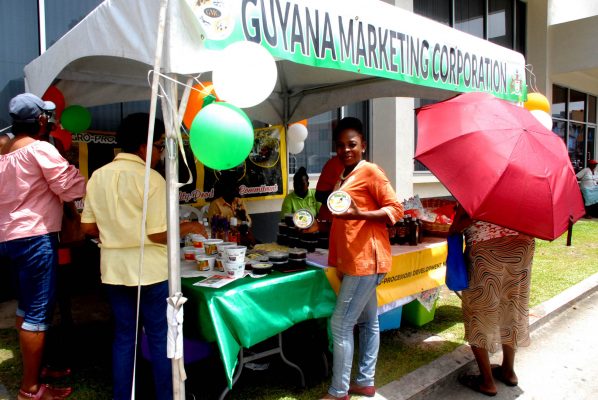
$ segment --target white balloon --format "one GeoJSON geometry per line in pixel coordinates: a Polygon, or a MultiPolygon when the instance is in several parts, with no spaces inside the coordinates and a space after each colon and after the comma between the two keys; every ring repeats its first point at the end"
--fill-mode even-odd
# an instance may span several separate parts
{"type": "Polygon", "coordinates": [[[247,41],[239,41],[231,44],[219,53],[217,62],[212,75],[212,79],[215,91],[219,98],[241,108],[251,107],[264,101],[271,93],[276,83],[277,77],[277,70],[275,61],[271,54],[263,47],[256,43],[247,41]]]}
{"type": "Polygon", "coordinates": [[[297,154],[302,152],[304,148],[304,142],[302,141],[297,142],[289,141],[287,144],[289,153],[293,154],[297,154]]]}
{"type": "Polygon", "coordinates": [[[307,127],[301,124],[298,123],[290,125],[287,131],[287,137],[288,141],[298,142],[302,142],[306,139],[308,135],[308,132],[307,127]]]}
{"type": "Polygon", "coordinates": [[[534,110],[529,111],[546,129],[551,130],[552,130],[553,123],[551,115],[546,112],[542,110],[536,110],[538,109],[534,110]]]}

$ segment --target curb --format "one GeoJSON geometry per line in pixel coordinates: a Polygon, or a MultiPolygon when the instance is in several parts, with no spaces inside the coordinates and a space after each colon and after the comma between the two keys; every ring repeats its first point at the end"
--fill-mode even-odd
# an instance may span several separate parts
{"type": "MultiPolygon", "coordinates": [[[[445,382],[453,380],[463,371],[475,364],[475,359],[468,345],[461,345],[450,353],[444,355],[424,366],[378,389],[379,395],[388,400],[422,400],[445,382]]],[[[552,298],[536,306],[530,310],[529,322],[531,333],[560,314],[582,298],[598,290],[598,272],[552,298]]]]}

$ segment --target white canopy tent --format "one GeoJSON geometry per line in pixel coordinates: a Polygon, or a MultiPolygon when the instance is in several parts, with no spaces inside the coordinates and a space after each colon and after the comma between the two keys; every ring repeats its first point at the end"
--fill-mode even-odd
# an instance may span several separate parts
{"type": "MultiPolygon", "coordinates": [[[[520,101],[525,98],[525,63],[522,55],[377,0],[343,1],[287,0],[106,0],[44,53],[25,67],[26,90],[41,96],[49,86],[54,84],[62,91],[68,104],[88,106],[152,99],[152,111],[155,112],[156,87],[148,83],[150,70],[160,71],[152,77],[164,87],[163,108],[175,111],[164,115],[167,128],[167,175],[169,214],[169,278],[171,295],[180,291],[179,258],[177,148],[179,144],[178,125],[182,117],[176,110],[182,97],[181,110],[186,102],[185,90],[179,92],[177,82],[189,82],[199,75],[202,81],[210,80],[220,50],[229,43],[242,40],[253,40],[267,48],[277,61],[278,79],[274,90],[267,100],[256,106],[245,110],[252,119],[275,124],[298,121],[352,102],[381,97],[417,97],[441,100],[462,91],[487,91],[506,99],[520,101]]],[[[184,398],[184,388],[175,370],[175,398],[184,398]]]]}

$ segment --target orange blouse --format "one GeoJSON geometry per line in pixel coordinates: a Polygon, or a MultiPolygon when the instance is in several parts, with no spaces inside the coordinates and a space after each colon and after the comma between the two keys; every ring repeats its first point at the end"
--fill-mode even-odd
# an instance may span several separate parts
{"type": "MultiPolygon", "coordinates": [[[[361,276],[389,272],[392,264],[391,250],[386,223],[362,220],[345,220],[334,217],[330,234],[330,245],[328,262],[330,266],[335,266],[343,274],[361,276]]],[[[354,169],[340,185],[340,189],[348,193],[360,210],[372,211],[382,209],[388,214],[390,220],[393,224],[403,217],[403,208],[396,195],[388,179],[380,167],[369,162],[363,161],[354,169]]]]}

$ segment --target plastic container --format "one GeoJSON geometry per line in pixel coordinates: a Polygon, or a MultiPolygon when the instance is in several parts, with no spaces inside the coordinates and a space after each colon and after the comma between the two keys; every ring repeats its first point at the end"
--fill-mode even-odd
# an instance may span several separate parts
{"type": "Polygon", "coordinates": [[[403,321],[404,321],[412,325],[420,327],[430,322],[434,319],[435,312],[437,304],[437,300],[435,301],[431,311],[429,311],[417,300],[415,300],[403,306],[403,321]]]}
{"type": "Polygon", "coordinates": [[[199,234],[192,234],[191,237],[191,239],[193,247],[198,248],[203,248],[204,246],[204,242],[207,240],[203,235],[199,234]]]}
{"type": "Polygon", "coordinates": [[[237,262],[225,261],[224,264],[224,270],[229,277],[234,279],[243,277],[245,270],[245,263],[243,262],[237,262]]]}
{"type": "Polygon", "coordinates": [[[289,227],[293,227],[295,226],[293,220],[293,215],[292,213],[288,213],[284,215],[284,220],[285,224],[289,227]]]}
{"type": "Polygon", "coordinates": [[[224,272],[224,259],[220,258],[216,256],[215,260],[214,269],[214,270],[222,272],[224,272]]]}
{"type": "Polygon", "coordinates": [[[289,251],[289,259],[300,259],[305,260],[307,256],[307,250],[303,248],[290,248],[289,251]]]}
{"type": "Polygon", "coordinates": [[[289,239],[287,235],[285,234],[279,233],[281,234],[277,234],[277,243],[284,246],[288,245],[289,241],[289,239]]]}
{"type": "Polygon", "coordinates": [[[226,242],[222,241],[224,242],[219,243],[216,245],[218,254],[218,258],[223,259],[225,259],[225,249],[229,247],[234,247],[238,246],[238,244],[233,242],[226,242]]]}
{"type": "Polygon", "coordinates": [[[268,256],[269,262],[284,262],[286,263],[289,257],[289,253],[285,252],[277,251],[272,251],[267,254],[268,256]]]}
{"type": "Polygon", "coordinates": [[[255,263],[251,265],[254,274],[257,275],[264,275],[268,274],[272,271],[273,265],[270,263],[265,263],[261,262],[259,263],[255,263]]]}
{"type": "Polygon", "coordinates": [[[300,240],[299,242],[301,247],[306,249],[309,253],[315,252],[318,242],[318,240],[309,241],[307,240],[300,240]]]}
{"type": "Polygon", "coordinates": [[[196,254],[195,261],[196,259],[197,269],[200,271],[209,271],[213,269],[215,264],[215,259],[217,258],[213,256],[197,255],[196,254]]]}
{"type": "Polygon", "coordinates": [[[288,227],[289,226],[285,223],[282,222],[278,224],[278,233],[280,234],[287,235],[289,231],[288,227]]]}
{"type": "Polygon", "coordinates": [[[302,269],[306,267],[306,259],[295,259],[289,258],[288,263],[288,268],[291,269],[302,269]]]}
{"type": "Polygon", "coordinates": [[[224,241],[221,239],[209,239],[204,242],[205,252],[208,255],[215,255],[218,253],[217,244],[221,243],[224,241]]]}
{"type": "Polygon", "coordinates": [[[243,262],[244,260],[247,248],[246,246],[225,246],[224,249],[225,259],[228,261],[234,261],[243,262]]]}
{"type": "Polygon", "coordinates": [[[401,324],[402,315],[403,307],[401,306],[396,308],[379,315],[378,317],[379,321],[379,327],[380,331],[383,331],[400,328],[401,324]]]}
{"type": "Polygon", "coordinates": [[[293,215],[293,222],[296,227],[300,229],[306,229],[312,226],[315,221],[315,217],[309,210],[305,209],[298,209],[293,215]]]}
{"type": "Polygon", "coordinates": [[[194,261],[195,260],[196,252],[196,248],[192,247],[184,247],[181,251],[182,256],[184,260],[190,261],[194,261]]]}
{"type": "Polygon", "coordinates": [[[333,191],[329,196],[327,200],[327,205],[332,214],[339,214],[343,213],[347,211],[351,205],[352,200],[349,194],[341,190],[333,191]]]}

